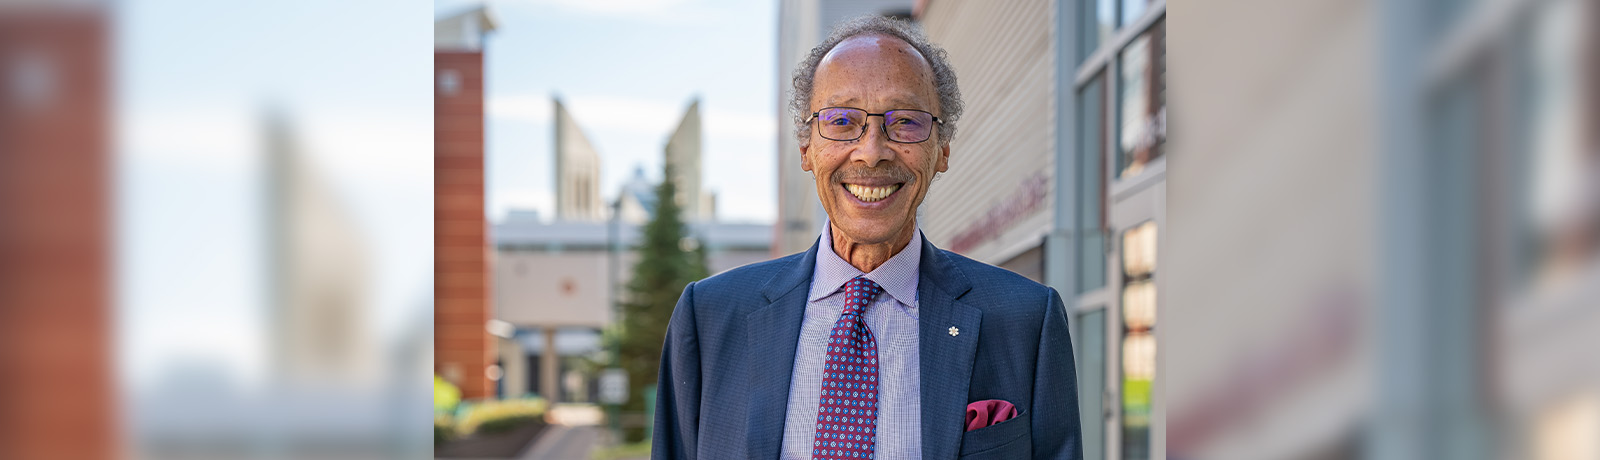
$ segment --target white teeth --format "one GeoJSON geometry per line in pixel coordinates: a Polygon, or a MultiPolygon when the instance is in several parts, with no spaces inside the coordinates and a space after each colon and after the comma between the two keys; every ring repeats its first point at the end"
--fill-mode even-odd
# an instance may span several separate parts
{"type": "Polygon", "coordinates": [[[857,184],[844,184],[846,188],[852,195],[865,202],[875,202],[883,199],[898,190],[902,184],[897,184],[877,187],[856,185],[857,184]]]}

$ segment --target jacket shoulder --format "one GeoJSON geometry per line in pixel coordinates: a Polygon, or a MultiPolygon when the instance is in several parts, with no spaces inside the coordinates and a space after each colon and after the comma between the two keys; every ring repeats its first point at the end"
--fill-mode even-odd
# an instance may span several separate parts
{"type": "Polygon", "coordinates": [[[798,261],[805,254],[797,253],[788,256],[747,264],[720,272],[697,282],[697,287],[708,288],[736,286],[753,291],[764,285],[782,271],[798,261]]]}
{"type": "Polygon", "coordinates": [[[696,300],[735,300],[751,298],[760,298],[762,289],[783,273],[794,269],[793,265],[800,262],[805,253],[799,253],[783,257],[744,265],[721,272],[696,282],[692,287],[696,300]]]}
{"type": "Polygon", "coordinates": [[[1032,312],[1042,312],[1051,305],[1051,296],[1059,296],[1053,289],[1009,270],[997,266],[974,260],[956,253],[941,249],[942,255],[950,261],[950,265],[961,272],[971,284],[972,288],[964,298],[973,301],[969,303],[997,308],[1019,309],[1032,312]]]}
{"type": "Polygon", "coordinates": [[[946,250],[939,250],[960,270],[971,280],[975,287],[981,285],[998,286],[1008,289],[1015,290],[1019,289],[1031,292],[1036,291],[1042,294],[1048,287],[1014,272],[997,266],[971,259],[963,255],[946,250]]]}

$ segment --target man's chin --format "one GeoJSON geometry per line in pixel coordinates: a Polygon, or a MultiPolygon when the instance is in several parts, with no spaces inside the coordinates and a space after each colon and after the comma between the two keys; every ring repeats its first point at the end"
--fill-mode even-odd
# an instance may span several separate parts
{"type": "Polygon", "coordinates": [[[840,222],[836,221],[834,225],[837,231],[836,239],[841,239],[850,244],[860,244],[864,245],[883,244],[895,242],[896,238],[902,236],[904,229],[899,226],[899,222],[840,222]]]}

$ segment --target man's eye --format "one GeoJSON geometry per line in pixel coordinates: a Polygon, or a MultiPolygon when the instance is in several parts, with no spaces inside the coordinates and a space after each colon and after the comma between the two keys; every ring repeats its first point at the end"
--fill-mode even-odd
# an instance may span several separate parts
{"type": "Polygon", "coordinates": [[[827,120],[828,124],[836,126],[847,126],[851,124],[850,120],[848,118],[840,117],[827,120]]]}
{"type": "Polygon", "coordinates": [[[916,120],[908,118],[899,118],[892,121],[892,125],[899,126],[916,126],[920,124],[916,120]]]}

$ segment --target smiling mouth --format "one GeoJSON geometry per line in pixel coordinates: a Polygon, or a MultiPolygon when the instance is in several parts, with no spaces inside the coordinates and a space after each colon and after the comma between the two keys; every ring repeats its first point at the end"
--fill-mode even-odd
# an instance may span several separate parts
{"type": "Polygon", "coordinates": [[[891,195],[902,187],[904,183],[900,183],[884,186],[866,186],[847,183],[843,184],[847,191],[861,201],[870,203],[880,201],[891,195]]]}

